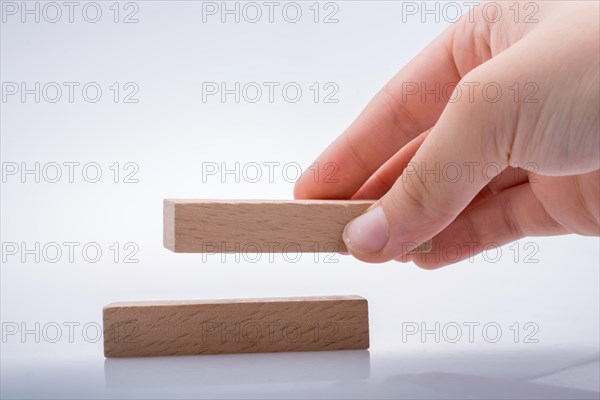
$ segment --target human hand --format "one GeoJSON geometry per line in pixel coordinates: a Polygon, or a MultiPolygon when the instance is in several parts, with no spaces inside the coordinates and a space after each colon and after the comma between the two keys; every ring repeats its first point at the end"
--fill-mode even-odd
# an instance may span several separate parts
{"type": "Polygon", "coordinates": [[[600,110],[599,87],[600,55],[599,2],[540,2],[534,21],[515,20],[509,3],[500,2],[500,12],[494,7],[479,6],[449,28],[392,78],[344,133],[321,154],[316,165],[323,166],[333,162],[338,168],[337,183],[314,182],[312,173],[303,175],[295,186],[295,198],[344,199],[379,199],[371,209],[350,223],[344,231],[344,239],[351,254],[366,262],[413,261],[423,268],[435,268],[450,263],[448,258],[435,253],[453,246],[460,254],[452,263],[480,252],[490,243],[502,245],[526,236],[545,236],[565,234],[600,235],[600,110]],[[407,254],[413,248],[432,237],[433,252],[426,254],[407,254]],[[442,95],[430,94],[434,87],[442,95]]]}

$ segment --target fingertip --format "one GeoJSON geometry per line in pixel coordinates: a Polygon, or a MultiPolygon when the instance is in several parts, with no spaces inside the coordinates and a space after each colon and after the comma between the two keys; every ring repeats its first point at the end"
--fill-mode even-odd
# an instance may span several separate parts
{"type": "Polygon", "coordinates": [[[345,228],[343,232],[343,239],[347,247],[352,254],[360,254],[368,259],[376,257],[385,246],[389,239],[389,234],[387,218],[382,207],[375,206],[350,222],[345,228]]]}
{"type": "Polygon", "coordinates": [[[309,198],[305,183],[304,182],[301,176],[296,182],[294,186],[293,193],[294,199],[298,200],[307,199],[309,198]]]}
{"type": "Polygon", "coordinates": [[[294,190],[293,194],[295,199],[301,200],[306,199],[323,199],[324,194],[322,188],[320,188],[318,182],[316,182],[312,179],[310,171],[305,171],[297,180],[294,186],[294,190]]]}

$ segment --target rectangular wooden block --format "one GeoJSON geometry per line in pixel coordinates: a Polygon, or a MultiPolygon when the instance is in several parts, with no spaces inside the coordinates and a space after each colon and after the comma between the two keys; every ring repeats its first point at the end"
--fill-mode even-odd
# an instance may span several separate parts
{"type": "MultiPolygon", "coordinates": [[[[363,213],[375,202],[371,200],[329,200],[259,201],[171,200],[165,199],[164,203],[163,218],[164,226],[163,238],[165,247],[175,252],[220,253],[257,253],[262,252],[273,253],[326,252],[331,253],[348,251],[341,237],[344,229],[349,222],[363,213]]],[[[431,245],[428,241],[416,251],[428,251],[431,245]]]]}
{"type": "Polygon", "coordinates": [[[175,252],[222,253],[287,252],[342,252],[347,250],[341,237],[346,224],[364,212],[372,205],[374,201],[318,201],[314,200],[302,201],[221,201],[199,200],[164,200],[164,246],[175,252]]]}
{"type": "Polygon", "coordinates": [[[188,301],[139,302],[111,303],[103,308],[104,338],[104,352],[106,357],[118,357],[239,353],[365,349],[369,348],[368,301],[360,296],[328,296],[318,297],[188,301]]]}

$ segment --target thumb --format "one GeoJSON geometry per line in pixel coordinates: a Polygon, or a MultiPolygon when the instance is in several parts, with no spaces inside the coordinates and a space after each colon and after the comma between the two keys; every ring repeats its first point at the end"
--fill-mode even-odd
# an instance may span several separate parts
{"type": "Polygon", "coordinates": [[[397,258],[435,236],[454,220],[486,184],[508,166],[512,139],[518,116],[516,102],[502,98],[490,102],[490,96],[481,91],[483,86],[491,81],[488,77],[495,77],[495,83],[501,87],[511,86],[508,79],[499,80],[506,70],[504,61],[508,60],[510,49],[495,58],[481,65],[466,75],[458,85],[454,93],[456,101],[448,104],[434,127],[402,174],[387,193],[364,214],[349,223],[344,231],[344,241],[352,255],[366,262],[383,262],[397,258]],[[478,88],[470,94],[465,91],[469,86],[478,88]]]}

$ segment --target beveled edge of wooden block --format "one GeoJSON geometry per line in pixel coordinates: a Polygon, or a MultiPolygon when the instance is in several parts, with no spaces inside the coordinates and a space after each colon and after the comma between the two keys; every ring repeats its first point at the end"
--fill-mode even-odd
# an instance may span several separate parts
{"type": "Polygon", "coordinates": [[[270,302],[272,303],[281,302],[327,301],[334,301],[351,300],[363,302],[368,303],[367,299],[358,295],[332,295],[330,296],[307,296],[285,297],[255,298],[223,299],[186,300],[164,300],[156,301],[152,300],[140,301],[129,301],[113,302],[108,304],[103,307],[103,312],[114,308],[133,307],[145,307],[187,305],[193,306],[194,305],[229,304],[250,304],[270,302]]]}

